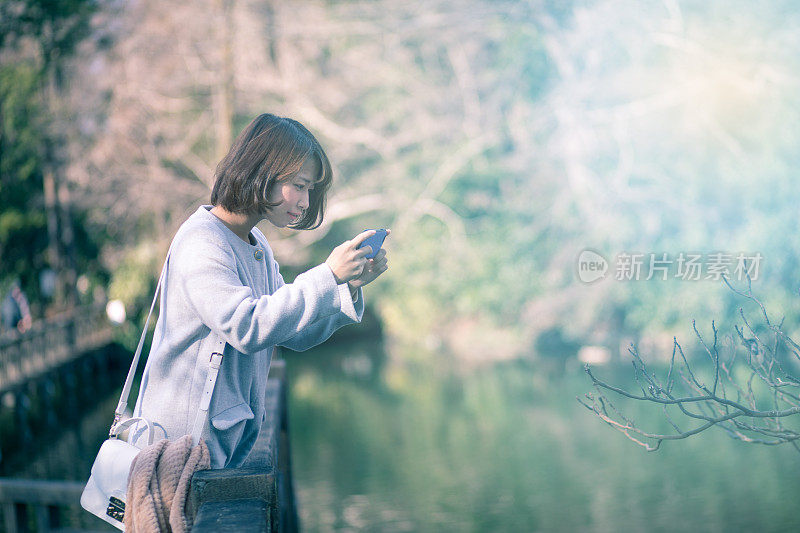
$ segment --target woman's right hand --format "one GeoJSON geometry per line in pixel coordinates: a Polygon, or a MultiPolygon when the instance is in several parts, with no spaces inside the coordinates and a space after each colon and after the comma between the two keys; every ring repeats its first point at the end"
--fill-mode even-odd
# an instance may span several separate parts
{"type": "Polygon", "coordinates": [[[365,240],[376,233],[374,230],[367,230],[358,235],[353,239],[345,242],[333,249],[333,250],[325,262],[331,269],[334,275],[337,284],[342,284],[359,277],[362,273],[367,263],[366,255],[371,254],[371,246],[366,246],[358,250],[357,247],[365,240]]]}

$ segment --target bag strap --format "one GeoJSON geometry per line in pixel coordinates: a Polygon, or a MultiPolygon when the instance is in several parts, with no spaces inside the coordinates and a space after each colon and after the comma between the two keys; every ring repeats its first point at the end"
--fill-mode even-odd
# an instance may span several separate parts
{"type": "Polygon", "coordinates": [[[133,381],[138,365],[143,346],[156,301],[157,301],[166,272],[171,251],[171,245],[161,271],[155,292],[143,330],[130,368],[115,412],[114,422],[113,422],[110,433],[113,434],[115,427],[124,415],[127,405],[133,381]]]}
{"type": "MultiPolygon", "coordinates": [[[[120,423],[126,409],[132,385],[154,308],[167,271],[168,263],[171,253],[170,245],[155,291],[144,327],[115,412],[115,417],[109,432],[110,437],[115,436],[119,430],[127,421],[120,423]]],[[[196,417],[192,432],[193,444],[197,445],[200,439],[215,386],[223,358],[225,343],[224,339],[219,339],[211,356],[208,373],[201,399],[198,413],[196,417]]],[[[152,433],[149,422],[145,421],[148,426],[149,435],[148,444],[152,444],[152,433]]],[[[139,418],[135,420],[144,420],[139,418]]]]}
{"type": "Polygon", "coordinates": [[[208,374],[205,383],[200,402],[199,408],[191,434],[194,446],[198,444],[206,421],[208,419],[207,415],[221,364],[222,365],[225,342],[223,340],[219,340],[215,349],[210,358],[208,374]]]}
{"type": "Polygon", "coordinates": [[[131,417],[119,423],[112,429],[115,436],[119,437],[126,429],[135,424],[137,425],[141,422],[145,424],[147,431],[147,444],[148,446],[153,444],[154,436],[154,430],[150,421],[141,417],[131,417]]]}

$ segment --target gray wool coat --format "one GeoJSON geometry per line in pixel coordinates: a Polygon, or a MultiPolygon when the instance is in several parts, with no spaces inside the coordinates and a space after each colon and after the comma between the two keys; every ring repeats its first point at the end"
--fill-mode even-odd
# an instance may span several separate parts
{"type": "MultiPolygon", "coordinates": [[[[156,427],[155,441],[162,438],[175,440],[191,432],[197,414],[211,354],[219,338],[225,341],[224,356],[202,435],[209,449],[212,468],[237,467],[245,461],[257,438],[265,415],[265,391],[272,350],[275,345],[301,351],[323,342],[337,329],[347,324],[361,321],[364,309],[363,295],[360,289],[354,303],[347,284],[337,285],[332,270],[324,263],[297,276],[293,283],[285,284],[265,236],[255,227],[251,234],[251,243],[244,242],[210,212],[211,206],[201,206],[181,227],[173,240],[160,296],[160,310],[134,413],[151,421],[156,427]]],[[[144,437],[144,430],[134,431],[133,443],[144,437]]]]}

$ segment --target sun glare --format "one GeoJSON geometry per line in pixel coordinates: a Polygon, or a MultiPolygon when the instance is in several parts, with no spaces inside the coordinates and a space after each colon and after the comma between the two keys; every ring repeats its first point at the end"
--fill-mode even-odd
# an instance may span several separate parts
{"type": "MultiPolygon", "coordinates": [[[[672,115],[675,120],[680,120],[688,134],[705,136],[709,134],[726,145],[733,143],[758,121],[764,107],[770,105],[770,85],[763,74],[763,69],[756,60],[736,56],[743,43],[723,42],[718,36],[711,47],[685,39],[660,37],[656,42],[667,47],[668,55],[663,73],[665,90],[672,93],[677,113],[672,115]]],[[[757,42],[761,37],[753,34],[752,41],[757,42]]]]}

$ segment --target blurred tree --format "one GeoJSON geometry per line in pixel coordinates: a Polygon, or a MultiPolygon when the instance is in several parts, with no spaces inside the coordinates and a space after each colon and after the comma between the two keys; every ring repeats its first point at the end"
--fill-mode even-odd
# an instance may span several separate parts
{"type": "Polygon", "coordinates": [[[3,199],[0,208],[0,294],[5,295],[9,284],[14,278],[20,278],[22,286],[34,301],[39,300],[37,272],[45,266],[45,256],[47,245],[47,224],[44,210],[41,147],[42,130],[40,105],[37,97],[40,80],[37,70],[25,65],[1,65],[0,70],[0,157],[0,195],[3,199]]]}
{"type": "MultiPolygon", "coordinates": [[[[507,27],[524,27],[531,9],[515,2],[471,2],[468,9],[441,2],[427,6],[423,14],[410,4],[298,3],[208,0],[204,3],[144,2],[105,10],[100,16],[108,37],[94,42],[81,65],[73,104],[87,124],[82,142],[75,145],[71,172],[82,191],[81,204],[114,223],[109,229],[125,248],[156,234],[155,256],[159,258],[175,229],[198,202],[206,201],[221,147],[229,142],[231,122],[235,132],[259,112],[269,111],[298,118],[322,138],[336,167],[337,181],[324,226],[315,232],[281,233],[264,227],[282,264],[295,268],[322,259],[332,246],[367,226],[395,227],[390,246],[408,259],[399,264],[404,274],[419,273],[411,283],[386,284],[384,304],[404,307],[408,301],[456,302],[452,313],[482,315],[507,327],[519,305],[539,285],[519,289],[511,302],[498,286],[534,269],[532,263],[543,259],[520,251],[509,255],[497,245],[497,234],[527,220],[529,205],[503,206],[524,178],[521,169],[509,169],[506,161],[512,152],[504,125],[513,101],[536,90],[546,69],[539,45],[536,57],[527,61],[510,60],[511,50],[502,44],[507,27]],[[440,274],[457,269],[462,278],[440,274]],[[529,77],[515,82],[521,68],[529,77]],[[440,257],[441,272],[430,271],[440,257]]],[[[115,266],[127,262],[128,253],[105,254],[115,266]]],[[[395,327],[414,331],[414,318],[395,327]]],[[[415,315],[398,309],[390,315],[410,318],[415,315]]],[[[526,39],[536,43],[536,32],[527,30],[526,39]]]]}
{"type": "Polygon", "coordinates": [[[88,32],[90,18],[98,5],[92,0],[46,1],[8,0],[0,3],[0,66],[3,70],[2,107],[4,148],[2,157],[4,186],[13,194],[13,201],[2,205],[4,255],[17,261],[5,263],[5,276],[22,275],[27,291],[39,295],[38,273],[48,266],[57,273],[55,302],[59,305],[76,305],[78,297],[76,283],[80,252],[96,253],[89,244],[82,228],[76,233],[69,183],[64,179],[63,147],[67,133],[67,111],[62,104],[62,96],[69,77],[65,70],[70,56],[88,32]],[[47,259],[40,257],[42,235],[46,235],[47,259]]]}
{"type": "MultiPolygon", "coordinates": [[[[562,182],[547,210],[563,236],[560,247],[565,253],[551,263],[551,272],[561,271],[556,287],[581,286],[574,276],[576,256],[586,247],[595,247],[612,260],[621,252],[668,252],[673,260],[681,252],[762,253],[764,260],[758,282],[766,300],[780,302],[788,323],[798,323],[798,309],[789,302],[797,287],[798,241],[789,219],[799,198],[793,183],[797,157],[797,106],[793,104],[796,87],[798,25],[800,14],[792,4],[735,2],[724,6],[703,2],[628,2],[624,0],[602,0],[572,4],[561,18],[548,9],[537,14],[554,74],[547,90],[538,99],[524,102],[514,136],[532,145],[540,143],[538,166],[558,171],[562,182]]],[[[650,337],[710,314],[727,323],[736,319],[736,309],[720,283],[672,280],[665,281],[598,283],[575,292],[569,329],[572,334],[594,331],[608,319],[608,302],[624,307],[624,326],[632,336],[650,337]]]]}
{"type": "Polygon", "coordinates": [[[280,232],[264,227],[282,264],[297,270],[323,258],[332,247],[365,227],[391,226],[392,272],[372,288],[392,333],[457,347],[474,323],[482,326],[486,345],[517,355],[532,348],[540,332],[562,325],[567,338],[617,347],[629,339],[654,338],[709,311],[731,318],[734,309],[713,283],[662,282],[581,284],[575,277],[576,257],[588,245],[603,253],[714,250],[762,252],[775,280],[767,297],[780,296],[796,277],[800,239],[786,235],[798,198],[792,184],[797,131],[786,117],[795,117],[797,10],[782,2],[763,9],[739,0],[731,11],[703,2],[633,2],[626,0],[571,2],[411,2],[208,0],[193,2],[142,0],[135,3],[107,3],[96,13],[93,33],[74,66],[70,104],[80,136],[70,139],[68,177],[76,192],[72,197],[115,241],[102,254],[109,268],[125,272],[155,270],[176,227],[209,195],[214,166],[234,134],[256,114],[267,111],[297,118],[320,136],[334,163],[337,177],[324,226],[312,232],[280,232]]]}

